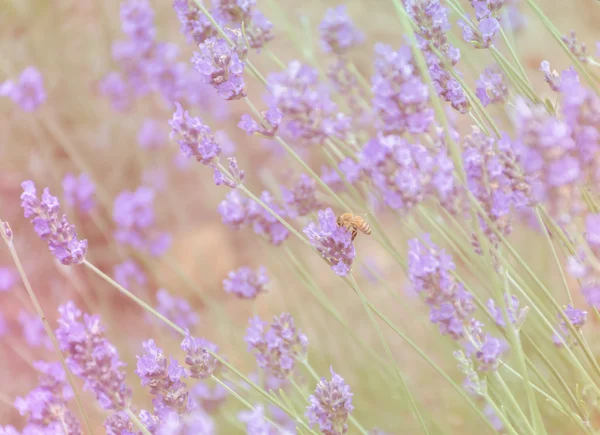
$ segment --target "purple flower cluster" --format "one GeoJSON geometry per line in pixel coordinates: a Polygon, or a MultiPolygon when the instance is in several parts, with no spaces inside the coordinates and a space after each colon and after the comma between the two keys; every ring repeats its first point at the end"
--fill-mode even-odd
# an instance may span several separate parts
{"type": "MultiPolygon", "coordinates": [[[[511,207],[523,210],[530,202],[529,195],[530,187],[517,162],[517,158],[513,150],[510,141],[505,137],[497,141],[493,138],[485,135],[478,129],[473,127],[471,134],[464,137],[463,142],[463,160],[469,188],[486,212],[487,216],[504,235],[509,234],[512,230],[510,214],[511,207]]],[[[495,246],[499,243],[499,238],[481,217],[481,225],[486,236],[495,246]]]]}
{"type": "Polygon", "coordinates": [[[309,405],[305,413],[311,426],[318,425],[321,432],[328,435],[342,435],[347,433],[348,429],[347,421],[351,412],[354,408],[352,404],[352,398],[353,394],[343,378],[339,375],[332,368],[330,369],[332,377],[331,382],[322,377],[317,385],[314,393],[309,398],[309,405]]]}
{"type": "Polygon", "coordinates": [[[313,222],[309,223],[303,230],[310,242],[327,262],[331,265],[332,270],[337,274],[341,276],[346,276],[350,271],[356,254],[354,246],[352,242],[352,233],[345,228],[338,226],[336,217],[331,209],[318,210],[318,226],[313,222]]]}
{"type": "Polygon", "coordinates": [[[268,291],[263,287],[270,281],[267,276],[265,267],[261,267],[255,272],[249,267],[245,266],[228,273],[228,278],[223,280],[223,286],[226,293],[233,293],[238,297],[244,299],[254,299],[260,294],[268,291]]]}
{"type": "MultiPolygon", "coordinates": [[[[504,297],[507,309],[508,321],[518,328],[523,324],[528,311],[528,307],[520,308],[520,303],[518,299],[515,295],[511,295],[510,299],[506,293],[504,297]]],[[[487,305],[488,310],[497,325],[505,329],[507,325],[503,310],[496,306],[496,302],[492,299],[489,299],[487,305]]]]}
{"type": "Polygon", "coordinates": [[[582,42],[578,42],[577,37],[575,31],[571,31],[568,35],[563,35],[561,38],[566,45],[569,50],[580,62],[584,63],[588,63],[588,56],[586,44],[582,42]]]}
{"type": "MultiPolygon", "coordinates": [[[[222,221],[226,224],[236,229],[248,226],[251,226],[256,234],[264,236],[270,242],[277,246],[287,239],[289,232],[281,222],[280,222],[259,204],[243,196],[236,190],[232,190],[218,206],[218,210],[222,217],[222,221]]],[[[264,190],[259,198],[281,217],[285,219],[286,215],[285,210],[280,206],[271,193],[264,190]]]]}
{"type": "MultiPolygon", "coordinates": [[[[587,311],[574,308],[570,303],[564,309],[564,314],[569,322],[577,332],[583,327],[587,319],[587,311]]],[[[559,323],[559,331],[560,337],[556,334],[553,335],[553,342],[558,347],[563,347],[565,342],[570,346],[576,345],[577,341],[571,334],[567,325],[567,324],[561,315],[558,315],[559,323]]]]}
{"type": "Polygon", "coordinates": [[[156,225],[156,219],[153,206],[155,193],[150,187],[142,186],[133,192],[129,191],[122,191],[115,199],[113,209],[113,219],[117,226],[115,233],[115,237],[117,241],[131,246],[136,249],[149,253],[155,256],[161,256],[169,247],[172,239],[168,233],[160,231],[156,225]]]}
{"type": "Polygon", "coordinates": [[[347,13],[345,5],[341,5],[327,10],[324,17],[319,26],[320,39],[322,48],[326,52],[342,55],[354,47],[360,44],[364,41],[364,35],[356,27],[347,13]]]}
{"type": "Polygon", "coordinates": [[[203,83],[209,84],[216,89],[218,94],[226,100],[240,99],[246,96],[243,74],[245,66],[245,52],[244,48],[231,47],[225,39],[214,37],[207,39],[199,45],[199,52],[195,52],[192,61],[196,71],[200,73],[203,83]]]}
{"type": "Polygon", "coordinates": [[[212,413],[219,409],[220,407],[225,401],[229,394],[228,390],[220,384],[216,384],[214,387],[210,387],[206,382],[197,382],[192,388],[190,392],[196,402],[198,402],[205,411],[212,413]]]}
{"type": "Polygon", "coordinates": [[[296,142],[303,145],[321,145],[328,136],[344,137],[347,129],[347,120],[338,116],[337,106],[332,100],[329,90],[319,82],[318,71],[297,61],[291,61],[287,69],[279,73],[270,74],[267,80],[271,94],[271,105],[277,107],[284,116],[283,131],[287,134],[296,142]]]}
{"type": "Polygon", "coordinates": [[[443,203],[450,202],[452,196],[456,195],[457,188],[453,179],[453,164],[444,147],[434,151],[420,144],[411,144],[399,136],[394,135],[384,136],[380,135],[366,143],[362,150],[357,154],[358,162],[347,159],[340,164],[340,168],[344,173],[349,182],[353,182],[364,175],[368,176],[385,201],[391,208],[408,210],[422,202],[430,195],[435,196],[443,203]]]}
{"type": "Polygon", "coordinates": [[[454,276],[455,265],[449,255],[433,243],[428,235],[423,235],[423,241],[415,239],[409,241],[408,264],[408,271],[410,282],[417,293],[424,293],[425,301],[431,308],[430,319],[434,324],[438,324],[442,335],[449,335],[455,340],[467,339],[463,342],[469,353],[473,353],[479,364],[479,371],[486,372],[496,370],[502,357],[508,350],[508,344],[504,341],[482,332],[483,325],[474,318],[475,308],[473,297],[454,276]]]}
{"type": "Polygon", "coordinates": [[[257,317],[251,318],[249,326],[246,331],[245,340],[248,345],[248,350],[254,353],[258,366],[268,374],[280,379],[287,379],[294,371],[296,360],[306,357],[308,340],[301,330],[296,328],[292,316],[288,313],[283,313],[278,316],[274,316],[271,325],[257,317]]]}
{"type": "Polygon", "coordinates": [[[243,114],[239,123],[238,122],[238,127],[245,131],[248,135],[259,134],[266,137],[275,137],[278,131],[281,122],[283,118],[282,112],[277,107],[273,106],[268,109],[261,112],[261,118],[260,122],[256,122],[250,114],[243,114]]]}
{"type": "Polygon", "coordinates": [[[504,75],[500,68],[495,66],[490,68],[486,68],[484,72],[480,76],[476,83],[476,94],[483,106],[485,107],[491,104],[504,104],[508,98],[508,89],[504,82],[504,75]]]}
{"type": "Polygon", "coordinates": [[[34,67],[29,66],[21,72],[17,83],[10,80],[0,83],[0,97],[4,96],[9,98],[23,110],[27,112],[34,112],[41,104],[45,102],[47,97],[43,84],[43,78],[39,71],[34,67]]]}
{"type": "Polygon", "coordinates": [[[78,435],[82,433],[79,423],[75,417],[68,408],[68,401],[73,397],[73,393],[67,382],[65,373],[60,363],[49,363],[40,360],[33,365],[39,374],[39,381],[37,386],[24,397],[17,397],[14,405],[21,415],[27,417],[27,426],[22,433],[62,433],[65,428],[69,435],[78,435]]]}
{"type": "Polygon", "coordinates": [[[67,173],[63,179],[62,184],[65,202],[72,207],[76,207],[81,213],[89,213],[96,205],[94,196],[96,189],[94,184],[90,178],[86,173],[82,173],[77,177],[70,173],[67,173]]]}
{"type": "Polygon", "coordinates": [[[181,414],[191,411],[196,408],[196,404],[190,399],[186,384],[181,380],[187,376],[185,369],[173,357],[169,361],[162,350],[156,346],[155,341],[150,339],[142,344],[145,352],[142,356],[137,356],[137,365],[136,374],[140,377],[142,385],[150,387],[150,392],[155,398],[153,402],[154,409],[156,414],[161,415],[169,411],[174,411],[181,414]]]}
{"type": "Polygon", "coordinates": [[[66,215],[59,216],[60,206],[57,198],[51,195],[47,187],[45,188],[40,201],[37,196],[36,187],[33,181],[28,180],[22,183],[23,192],[21,195],[21,205],[24,211],[25,218],[31,219],[35,230],[42,240],[46,241],[51,252],[62,264],[69,265],[82,263],[85,259],[88,244],[86,240],[78,240],[74,225],[71,225],[68,221],[66,215]]]}
{"type": "Polygon", "coordinates": [[[430,103],[429,90],[422,80],[418,70],[414,63],[411,48],[407,45],[402,46],[399,50],[395,51],[390,46],[382,44],[376,44],[375,73],[372,78],[373,108],[379,120],[379,126],[385,134],[396,134],[401,135],[406,132],[413,134],[419,134],[428,130],[434,119],[434,113],[430,103]]]}
{"type": "Polygon", "coordinates": [[[568,82],[564,73],[560,90],[563,96],[563,106],[564,120],[549,114],[543,106],[530,107],[522,100],[517,100],[517,136],[515,144],[523,171],[531,177],[531,192],[533,200],[545,203],[548,211],[559,223],[567,223],[587,209],[581,198],[579,187],[585,180],[586,176],[591,177],[590,181],[594,180],[596,175],[591,162],[595,153],[598,149],[596,119],[600,119],[600,98],[593,96],[577,82],[568,82]],[[579,117],[580,112],[585,117],[579,117]]]}
{"type": "Polygon", "coordinates": [[[544,79],[551,89],[556,92],[560,91],[561,78],[556,70],[551,70],[550,63],[545,60],[541,62],[539,70],[544,73],[544,79]]]}
{"type": "Polygon", "coordinates": [[[299,216],[305,216],[317,210],[322,207],[322,203],[316,197],[317,190],[316,181],[312,178],[305,174],[301,174],[300,181],[290,190],[282,188],[282,196],[289,216],[292,218],[299,216]]]}
{"type": "Polygon", "coordinates": [[[452,107],[460,113],[467,113],[470,108],[469,102],[461,85],[452,75],[443,61],[447,60],[451,68],[457,64],[460,58],[460,51],[448,42],[446,32],[451,28],[448,21],[446,8],[440,4],[439,0],[428,0],[424,2],[411,0],[407,5],[407,10],[418,27],[417,40],[426,60],[430,74],[437,92],[443,99],[451,103],[452,107]]]}
{"type": "Polygon", "coordinates": [[[93,392],[102,408],[109,410],[121,411],[129,407],[131,396],[131,390],[126,386],[125,381],[124,363],[120,360],[116,348],[106,339],[103,328],[100,324],[99,316],[84,314],[78,309],[73,302],[70,301],[59,307],[60,316],[56,333],[60,348],[65,353],[67,366],[77,376],[84,380],[84,388],[93,392]]]}
{"type": "Polygon", "coordinates": [[[218,347],[214,344],[205,339],[192,337],[188,332],[181,344],[181,347],[186,354],[185,361],[189,368],[191,378],[204,379],[210,377],[222,370],[222,363],[214,356],[218,351],[218,347]]]}
{"type": "Polygon", "coordinates": [[[461,27],[463,39],[467,42],[472,44],[474,48],[481,49],[489,48],[492,44],[495,36],[500,30],[500,23],[496,18],[489,16],[487,17],[477,21],[479,21],[476,27],[473,23],[462,20],[458,20],[457,24],[461,27]]]}
{"type": "MultiPolygon", "coordinates": [[[[251,47],[259,50],[268,42],[273,39],[272,24],[260,11],[255,10],[255,0],[213,0],[213,7],[209,12],[221,27],[239,30],[243,22],[246,36],[251,47]]],[[[211,37],[217,36],[217,30],[191,0],[174,0],[173,5],[181,25],[181,31],[187,38],[189,43],[201,44],[211,37]]]]}
{"type": "Polygon", "coordinates": [[[184,329],[191,329],[198,324],[198,315],[193,310],[189,303],[183,298],[170,295],[168,291],[164,289],[159,289],[156,294],[157,303],[156,310],[169,319],[173,320],[177,325],[184,329]]]}
{"type": "Polygon", "coordinates": [[[194,157],[197,161],[205,165],[209,166],[213,169],[214,181],[217,186],[223,184],[232,188],[236,187],[243,182],[245,175],[244,171],[240,170],[234,157],[229,157],[229,174],[225,174],[218,168],[219,164],[219,157],[221,153],[221,148],[215,139],[209,126],[203,123],[200,118],[190,116],[188,112],[181,107],[180,103],[175,103],[176,109],[169,123],[172,129],[170,136],[172,139],[176,139],[182,153],[186,158],[194,157]]]}
{"type": "Polygon", "coordinates": [[[473,297],[455,278],[453,274],[455,266],[451,258],[445,251],[438,248],[430,240],[428,235],[424,235],[424,242],[414,239],[409,241],[408,264],[408,270],[409,278],[416,292],[424,294],[426,303],[431,306],[430,319],[434,324],[439,324],[440,332],[444,335],[449,335],[455,340],[463,339],[475,312],[473,297]]]}

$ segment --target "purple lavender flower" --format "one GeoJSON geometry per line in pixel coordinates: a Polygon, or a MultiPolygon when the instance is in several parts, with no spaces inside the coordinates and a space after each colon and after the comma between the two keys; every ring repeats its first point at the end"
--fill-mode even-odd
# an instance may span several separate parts
{"type": "Polygon", "coordinates": [[[125,412],[121,411],[120,412],[116,412],[107,417],[104,423],[104,427],[106,431],[107,435],[139,435],[138,429],[136,427],[125,412]]]}
{"type": "Polygon", "coordinates": [[[244,299],[255,299],[258,295],[267,291],[264,287],[269,281],[267,276],[265,267],[261,267],[255,272],[249,267],[244,266],[234,271],[229,272],[228,277],[223,282],[223,286],[226,293],[233,293],[238,297],[244,299]]]}
{"type": "MultiPolygon", "coordinates": [[[[518,327],[523,324],[526,315],[528,311],[528,307],[520,308],[520,303],[518,299],[515,295],[511,295],[509,300],[508,294],[504,294],[504,298],[507,309],[508,319],[510,323],[515,325],[518,327]]],[[[497,325],[503,328],[507,325],[504,314],[502,309],[498,307],[493,299],[489,299],[487,305],[488,310],[497,325]]]]}
{"type": "Polygon", "coordinates": [[[484,338],[478,350],[476,351],[475,356],[479,363],[478,369],[481,371],[486,372],[496,371],[500,363],[500,361],[503,355],[508,349],[508,345],[504,340],[496,338],[488,334],[484,338]]]}
{"type": "Polygon", "coordinates": [[[173,0],[173,7],[181,24],[181,33],[186,36],[188,43],[192,43],[199,45],[209,38],[217,35],[217,31],[212,25],[209,20],[197,7],[192,1],[186,0],[173,0]]]}
{"type": "Polygon", "coordinates": [[[294,371],[296,359],[306,357],[308,340],[301,330],[296,328],[292,316],[286,312],[278,316],[274,316],[272,323],[263,322],[259,317],[252,318],[246,332],[245,340],[248,345],[248,350],[253,352],[257,360],[258,366],[269,374],[281,379],[288,379],[294,371]]]}
{"type": "Polygon", "coordinates": [[[323,205],[316,197],[317,190],[316,181],[312,178],[305,174],[301,174],[299,182],[290,190],[282,188],[282,196],[289,215],[292,219],[298,216],[305,216],[319,209],[323,205]]]}
{"type": "MultiPolygon", "coordinates": [[[[249,222],[252,226],[255,233],[266,237],[269,242],[277,246],[287,239],[289,235],[288,229],[264,208],[253,200],[248,203],[248,218],[249,222]]],[[[267,191],[262,191],[260,199],[282,218],[286,217],[285,210],[280,206],[271,193],[267,191]]]]}
{"type": "Polygon", "coordinates": [[[142,385],[150,387],[150,393],[156,397],[153,403],[155,412],[159,410],[163,412],[167,409],[175,411],[180,414],[193,410],[196,406],[194,402],[190,400],[186,384],[181,380],[187,376],[185,370],[173,357],[169,361],[162,350],[156,346],[154,340],[148,340],[142,344],[146,353],[141,356],[137,356],[137,365],[136,374],[141,378],[142,385]]]}
{"type": "Polygon", "coordinates": [[[67,173],[63,179],[62,184],[64,192],[65,201],[69,206],[78,208],[83,213],[89,213],[96,205],[94,197],[96,188],[89,176],[85,173],[80,174],[79,177],[75,177],[72,173],[67,173]]]}
{"type": "Polygon", "coordinates": [[[273,106],[268,109],[261,112],[261,123],[256,122],[249,114],[243,114],[239,123],[238,122],[238,127],[245,131],[248,135],[259,134],[266,137],[272,137],[276,136],[280,124],[283,118],[282,112],[276,107],[273,106]]]}
{"type": "MultiPolygon", "coordinates": [[[[570,303],[564,308],[564,313],[569,323],[578,331],[583,327],[587,319],[587,311],[574,308],[570,303]]],[[[567,343],[567,345],[572,346],[577,344],[576,338],[572,337],[565,321],[562,316],[558,315],[559,323],[559,333],[562,339],[554,333],[553,340],[557,347],[563,347],[563,341],[567,343]]]]}
{"type": "Polygon", "coordinates": [[[474,30],[473,25],[462,20],[458,20],[457,24],[462,28],[462,33],[463,39],[467,42],[472,43],[474,47],[478,49],[489,48],[492,44],[494,37],[500,29],[499,21],[493,17],[487,17],[478,23],[474,30]]]}
{"type": "Polygon", "coordinates": [[[327,10],[324,17],[319,26],[319,30],[322,48],[326,52],[331,52],[340,55],[346,53],[347,51],[363,42],[364,36],[355,26],[351,19],[347,14],[345,5],[341,5],[327,10]]]}
{"type": "Polygon", "coordinates": [[[249,216],[248,218],[250,200],[236,190],[232,190],[227,194],[226,199],[221,202],[218,207],[218,210],[222,218],[223,223],[237,230],[238,229],[249,224],[249,216]]]}
{"type": "Polygon", "coordinates": [[[8,97],[23,110],[27,112],[34,112],[40,105],[46,101],[46,93],[43,84],[43,78],[39,71],[34,67],[30,66],[23,70],[20,75],[17,83],[10,80],[0,83],[0,96],[4,96],[8,97]]]}
{"type": "Polygon", "coordinates": [[[243,423],[245,423],[246,429],[246,434],[251,435],[276,435],[281,433],[272,424],[265,420],[265,411],[262,405],[259,404],[254,406],[254,410],[249,410],[241,411],[238,415],[238,419],[243,423]]]}
{"type": "Polygon", "coordinates": [[[493,104],[501,104],[507,101],[508,95],[508,89],[504,83],[504,76],[501,70],[496,66],[494,67],[485,69],[485,71],[480,75],[479,79],[476,83],[476,94],[484,107],[493,104]]]}
{"type": "Polygon", "coordinates": [[[434,119],[434,114],[429,102],[429,92],[427,87],[423,82],[413,60],[411,48],[406,45],[395,51],[389,46],[381,44],[376,44],[375,74],[372,78],[373,106],[379,120],[379,125],[385,134],[402,134],[406,132],[414,134],[419,134],[428,130],[434,119]]]}
{"type": "Polygon", "coordinates": [[[577,37],[575,31],[571,31],[568,35],[563,35],[561,38],[566,45],[569,50],[580,62],[584,63],[588,63],[588,56],[586,44],[578,42],[577,37]]]}
{"type": "Polygon", "coordinates": [[[539,70],[544,73],[544,78],[545,82],[549,85],[552,90],[558,92],[560,89],[561,80],[560,76],[556,70],[551,70],[550,63],[545,60],[541,62],[539,70]]]}
{"type": "Polygon", "coordinates": [[[438,94],[445,100],[451,103],[452,107],[460,113],[467,113],[471,108],[462,87],[457,80],[452,77],[452,73],[440,58],[438,52],[443,55],[453,67],[458,63],[460,56],[460,51],[448,42],[446,32],[451,28],[448,21],[446,8],[440,4],[439,0],[416,1],[412,0],[407,3],[407,10],[413,20],[418,27],[417,38],[419,45],[425,56],[429,71],[438,94]]]}
{"type": "Polygon", "coordinates": [[[182,298],[172,296],[164,289],[159,289],[156,294],[157,304],[156,309],[167,318],[171,319],[179,326],[184,329],[190,329],[198,324],[198,316],[186,300],[182,298]]]}
{"type": "Polygon", "coordinates": [[[60,348],[65,353],[67,366],[77,376],[84,380],[84,388],[93,392],[102,408],[109,410],[123,410],[129,407],[131,396],[131,391],[125,384],[124,364],[119,358],[117,350],[105,337],[103,328],[100,324],[100,316],[92,316],[81,312],[71,300],[65,304],[59,307],[60,316],[56,333],[60,348]]]}
{"type": "Polygon", "coordinates": [[[172,127],[171,138],[176,138],[182,152],[185,156],[189,158],[193,156],[198,161],[205,165],[214,166],[220,154],[221,150],[219,146],[215,141],[210,128],[206,125],[198,118],[190,116],[182,107],[179,103],[175,103],[176,110],[168,124],[172,127]]]}
{"type": "Polygon", "coordinates": [[[134,261],[130,259],[114,266],[113,273],[115,280],[124,287],[129,288],[135,283],[139,286],[143,286],[147,283],[147,278],[142,268],[134,261]]]}
{"type": "Polygon", "coordinates": [[[186,354],[185,361],[189,368],[191,378],[204,379],[222,370],[222,363],[214,356],[218,351],[218,347],[214,344],[205,339],[192,337],[188,332],[181,344],[181,347],[186,354]]]}
{"type": "Polygon", "coordinates": [[[275,36],[273,32],[273,25],[260,11],[256,10],[252,12],[251,19],[246,29],[246,33],[250,46],[258,51],[265,46],[267,42],[271,41],[275,36]]]}
{"type": "Polygon", "coordinates": [[[154,197],[154,191],[150,188],[145,186],[141,186],[134,192],[128,191],[124,191],[119,194],[115,200],[113,210],[113,219],[117,225],[117,229],[115,232],[115,238],[120,242],[131,246],[136,249],[148,252],[155,256],[160,256],[168,249],[171,239],[169,234],[158,229],[155,222],[155,216],[153,207],[154,197]]]}
{"type": "Polygon", "coordinates": [[[23,337],[28,345],[34,348],[37,348],[42,346],[48,349],[52,349],[52,342],[50,338],[47,334],[42,321],[37,314],[31,314],[31,315],[24,311],[20,311],[18,317],[18,321],[22,328],[23,337]]]}
{"type": "Polygon", "coordinates": [[[0,435],[20,435],[19,432],[12,426],[9,425],[5,426],[0,426],[0,435]]]}
{"type": "Polygon", "coordinates": [[[9,292],[17,283],[18,279],[18,275],[14,269],[7,267],[0,267],[0,292],[9,292]]]}
{"type": "Polygon", "coordinates": [[[328,382],[325,378],[321,378],[316,387],[314,394],[309,397],[309,405],[305,413],[311,426],[318,425],[320,430],[324,433],[330,435],[341,435],[346,434],[348,430],[347,421],[350,414],[354,408],[352,404],[352,392],[341,376],[336,373],[330,368],[332,380],[328,382]]]}
{"type": "Polygon", "coordinates": [[[319,83],[318,72],[314,69],[297,61],[293,61],[288,64],[288,68],[282,72],[271,74],[267,79],[271,93],[271,105],[277,107],[281,112],[285,121],[282,126],[282,130],[296,142],[303,145],[311,145],[322,144],[331,133],[338,130],[343,131],[344,127],[338,125],[336,104],[332,100],[329,90],[319,83]]]}
{"type": "Polygon", "coordinates": [[[351,269],[355,256],[355,249],[352,240],[351,232],[344,228],[337,225],[336,217],[331,209],[318,210],[319,227],[313,221],[307,226],[303,230],[310,242],[327,261],[331,266],[335,273],[341,276],[346,276],[351,269]]]}
{"type": "Polygon", "coordinates": [[[82,433],[79,423],[75,417],[68,408],[68,401],[73,397],[73,393],[66,380],[66,376],[61,364],[57,362],[53,363],[47,363],[42,360],[34,364],[36,369],[39,373],[38,385],[24,397],[18,397],[15,401],[15,406],[21,415],[27,417],[27,424],[31,426],[38,426],[41,432],[46,433],[63,433],[63,423],[68,434],[78,435],[82,433]],[[53,428],[57,428],[59,432],[52,432],[53,428]]]}
{"type": "Polygon", "coordinates": [[[432,322],[439,325],[440,331],[443,335],[449,334],[455,341],[465,336],[465,327],[469,326],[474,314],[475,308],[472,295],[464,289],[461,283],[457,282],[452,273],[455,266],[450,256],[433,244],[428,235],[423,235],[424,242],[414,239],[409,241],[408,264],[408,272],[410,281],[417,293],[424,293],[426,303],[431,306],[430,318],[432,322]]]}
{"type": "Polygon", "coordinates": [[[577,127],[578,122],[568,123],[548,114],[543,106],[530,107],[522,100],[517,100],[516,104],[517,110],[516,122],[517,126],[517,136],[516,145],[523,172],[530,176],[532,200],[546,203],[548,212],[561,224],[570,221],[572,215],[576,215],[583,212],[586,208],[578,193],[578,187],[584,175],[578,153],[577,144],[573,138],[573,127],[577,127]]]}
{"type": "Polygon", "coordinates": [[[244,79],[243,74],[245,65],[243,57],[241,59],[238,51],[234,49],[222,38],[212,37],[207,39],[199,46],[200,52],[194,52],[194,56],[192,62],[196,70],[200,73],[204,83],[209,84],[215,88],[218,94],[226,100],[240,99],[246,96],[244,79]]]}
{"type": "MultiPolygon", "coordinates": [[[[492,138],[487,136],[474,127],[470,135],[465,136],[463,143],[463,160],[469,188],[485,210],[488,218],[495,224],[496,229],[507,235],[512,231],[510,212],[512,207],[519,209],[525,209],[530,204],[530,184],[517,162],[517,158],[510,142],[505,137],[497,142],[492,138]]],[[[480,223],[484,233],[494,246],[498,246],[499,238],[482,217],[480,223]]]]}
{"type": "Polygon", "coordinates": [[[87,240],[78,240],[74,225],[71,225],[68,221],[66,215],[59,217],[59,204],[58,199],[50,194],[48,188],[45,188],[40,202],[37,196],[36,187],[33,181],[28,180],[23,182],[21,185],[24,191],[21,196],[21,205],[24,210],[24,214],[25,218],[30,218],[36,232],[42,240],[46,241],[52,254],[63,264],[68,265],[83,263],[87,250],[87,240]]]}

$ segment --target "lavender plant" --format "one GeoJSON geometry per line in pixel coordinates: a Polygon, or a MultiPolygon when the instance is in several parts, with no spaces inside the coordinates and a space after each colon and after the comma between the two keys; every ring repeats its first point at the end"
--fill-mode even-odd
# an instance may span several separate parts
{"type": "MultiPolygon", "coordinates": [[[[71,41],[46,31],[45,46],[1,61],[0,104],[8,109],[1,149],[21,164],[13,167],[0,160],[0,230],[6,245],[6,264],[0,262],[0,342],[7,348],[2,373],[35,379],[28,390],[19,382],[0,393],[3,419],[0,434],[318,434],[594,434],[600,432],[600,343],[593,332],[600,322],[600,62],[588,48],[586,29],[562,29],[551,21],[552,3],[532,0],[403,0],[295,5],[267,0],[174,0],[171,5],[147,0],[110,0],[84,21],[104,29],[90,38],[85,27],[60,23],[74,36],[71,41]],[[69,84],[46,57],[58,43],[69,67],[69,84]],[[534,36],[545,49],[533,59],[526,41],[534,36]],[[25,220],[17,215],[19,195],[25,220]],[[92,52],[93,64],[82,62],[92,52]]],[[[0,21],[7,29],[34,28],[36,8],[9,6],[16,23],[0,21]]],[[[55,12],[77,20],[85,6],[55,12]]]]}

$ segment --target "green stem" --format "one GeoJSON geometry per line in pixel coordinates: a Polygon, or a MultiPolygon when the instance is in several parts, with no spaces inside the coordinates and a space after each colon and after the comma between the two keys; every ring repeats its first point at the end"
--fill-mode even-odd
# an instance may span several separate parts
{"type": "Polygon", "coordinates": [[[139,430],[145,435],[152,435],[150,431],[145,427],[139,419],[130,409],[126,409],[127,414],[130,419],[139,430]]]}
{"type": "Polygon", "coordinates": [[[26,290],[34,306],[36,312],[42,323],[47,334],[51,340],[53,346],[59,358],[62,367],[65,373],[68,382],[73,392],[76,404],[88,433],[93,434],[87,414],[84,408],[70,370],[66,363],[65,359],[55,335],[42,308],[25,272],[17,252],[12,241],[12,236],[8,238],[6,228],[9,228],[7,223],[0,218],[0,226],[7,226],[4,228],[0,228],[1,233],[26,290]]]}

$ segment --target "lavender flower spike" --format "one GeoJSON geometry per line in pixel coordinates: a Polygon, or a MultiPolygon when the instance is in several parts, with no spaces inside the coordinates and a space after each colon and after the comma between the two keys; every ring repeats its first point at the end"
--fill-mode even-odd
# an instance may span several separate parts
{"type": "Polygon", "coordinates": [[[287,313],[274,317],[270,325],[257,317],[250,319],[250,325],[247,329],[245,339],[249,351],[253,351],[257,360],[258,366],[279,379],[286,379],[292,374],[297,359],[305,357],[307,350],[308,340],[301,330],[296,328],[292,316],[287,313]]]}
{"type": "Polygon", "coordinates": [[[335,273],[341,276],[346,276],[350,270],[355,256],[355,249],[352,240],[352,235],[347,229],[337,226],[336,217],[331,209],[327,209],[318,211],[319,226],[313,222],[306,226],[303,231],[308,237],[310,242],[324,258],[328,261],[335,273]]]}
{"type": "Polygon", "coordinates": [[[192,61],[196,70],[200,73],[204,83],[210,84],[217,90],[218,94],[226,100],[240,99],[246,96],[243,74],[245,64],[236,50],[229,45],[224,39],[212,37],[207,39],[199,46],[200,52],[195,52],[192,61]]]}
{"type": "Polygon", "coordinates": [[[265,267],[261,267],[255,272],[249,267],[244,266],[234,271],[229,272],[228,277],[223,281],[223,285],[225,292],[234,294],[241,299],[255,299],[258,294],[268,291],[264,287],[269,281],[267,276],[265,267]]]}
{"type": "Polygon", "coordinates": [[[56,333],[60,348],[65,353],[67,366],[77,376],[84,380],[84,388],[93,392],[103,409],[120,411],[128,408],[131,400],[131,390],[125,385],[125,373],[123,369],[125,365],[119,358],[117,350],[106,338],[98,316],[84,314],[70,301],[59,307],[60,316],[56,333]]]}
{"type": "Polygon", "coordinates": [[[17,84],[10,80],[0,83],[0,96],[8,96],[14,103],[19,105],[21,109],[27,112],[32,112],[38,108],[46,99],[46,93],[43,84],[43,78],[39,71],[35,68],[30,66],[23,70],[17,84]]]}
{"type": "Polygon", "coordinates": [[[186,354],[185,361],[189,367],[191,378],[204,379],[210,377],[221,369],[222,363],[212,355],[218,351],[218,347],[214,344],[206,340],[199,338],[194,338],[186,330],[186,336],[182,342],[181,347],[186,354]]]}
{"type": "Polygon", "coordinates": [[[62,264],[69,265],[82,263],[85,259],[88,244],[86,240],[78,240],[74,225],[71,225],[68,221],[66,215],[59,217],[59,213],[60,209],[58,199],[50,194],[48,188],[44,189],[41,200],[37,196],[36,187],[33,181],[27,180],[21,184],[24,191],[21,195],[21,205],[24,210],[24,216],[30,219],[34,226],[36,233],[45,241],[46,241],[51,252],[62,264]]]}
{"type": "Polygon", "coordinates": [[[305,414],[308,418],[310,426],[318,425],[322,433],[329,435],[341,435],[346,434],[348,430],[347,421],[350,414],[354,408],[352,404],[352,393],[349,386],[345,382],[342,377],[335,373],[331,367],[332,380],[328,381],[323,378],[318,383],[314,394],[309,397],[309,404],[305,414]]]}

